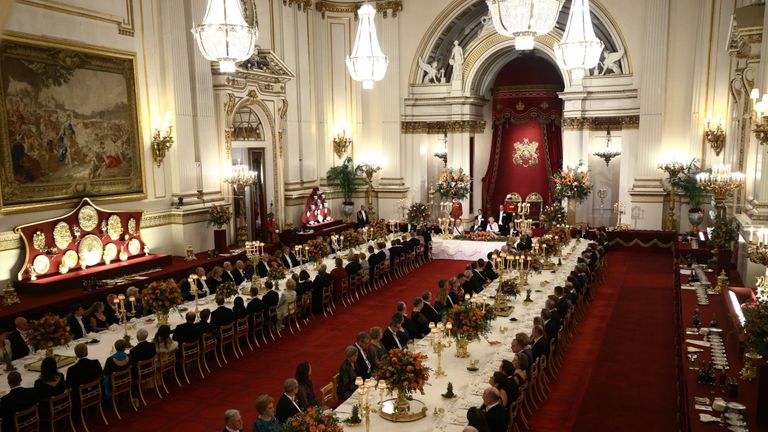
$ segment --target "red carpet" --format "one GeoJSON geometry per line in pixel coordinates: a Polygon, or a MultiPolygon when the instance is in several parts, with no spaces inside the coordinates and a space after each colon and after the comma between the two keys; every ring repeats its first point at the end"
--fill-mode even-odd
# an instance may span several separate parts
{"type": "Polygon", "coordinates": [[[316,317],[296,335],[291,335],[289,331],[280,339],[252,352],[246,348],[245,357],[238,360],[228,354],[229,364],[221,368],[215,367],[202,381],[196,372],[189,377],[193,384],[181,387],[168,385],[171,394],[160,400],[153,391],[147,399],[149,406],[140,408],[135,414],[126,403],[119,407],[123,421],[117,421],[113,413],[106,411],[110,426],[105,426],[95,415],[89,418],[90,429],[98,431],[111,430],[181,432],[223,430],[223,412],[231,408],[240,409],[244,422],[244,430],[250,431],[256,415],[254,401],[259,394],[267,393],[275,397],[281,393],[284,379],[294,376],[296,364],[307,360],[311,362],[313,370],[312,378],[318,397],[320,388],[329,382],[343,360],[343,348],[353,343],[357,333],[373,326],[386,326],[394,311],[395,303],[400,300],[410,303],[414,297],[429,289],[435,293],[438,279],[454,276],[468,264],[463,261],[432,261],[383,288],[366,296],[349,308],[339,307],[333,317],[316,317]]]}
{"type": "Polygon", "coordinates": [[[673,307],[674,291],[672,257],[668,252],[661,252],[615,249],[609,253],[605,281],[597,287],[595,298],[588,307],[587,316],[577,327],[575,337],[568,349],[565,362],[548,398],[534,414],[530,428],[536,432],[573,430],[580,431],[628,430],[633,431],[678,431],[675,378],[674,315],[673,307]]]}

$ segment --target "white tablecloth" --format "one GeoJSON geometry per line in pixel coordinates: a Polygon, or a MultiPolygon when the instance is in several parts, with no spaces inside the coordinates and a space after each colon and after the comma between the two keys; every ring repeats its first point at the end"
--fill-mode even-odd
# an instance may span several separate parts
{"type": "Polygon", "coordinates": [[[507,242],[474,241],[468,240],[444,240],[435,237],[432,241],[432,253],[434,259],[460,260],[475,261],[481,258],[487,261],[487,254],[495,250],[500,250],[507,242]]]}
{"type": "MultiPolygon", "coordinates": [[[[511,342],[517,332],[531,333],[534,317],[539,315],[555,285],[564,283],[581,251],[586,247],[587,242],[583,242],[576,247],[576,251],[563,257],[562,265],[555,274],[547,270],[539,274],[532,274],[529,278],[529,286],[532,290],[532,303],[523,303],[525,293],[511,301],[515,308],[511,316],[517,318],[517,322],[505,317],[498,317],[492,323],[492,331],[487,340],[470,343],[469,348],[470,358],[458,358],[454,356],[455,344],[442,352],[442,366],[447,375],[437,378],[433,375],[437,365],[438,356],[432,350],[429,337],[415,343],[416,350],[428,355],[427,364],[432,370],[424,395],[414,394],[414,398],[425,403],[429,411],[427,417],[411,423],[394,423],[382,418],[377,414],[371,414],[371,432],[390,432],[394,430],[406,430],[410,432],[459,432],[467,425],[466,412],[472,406],[480,406],[482,402],[481,396],[493,372],[498,369],[503,359],[511,360],[514,355],[511,350],[511,342]],[[453,383],[453,391],[458,397],[450,400],[444,399],[440,394],[445,393],[448,382],[453,383]],[[480,359],[479,371],[471,372],[466,369],[472,359],[480,359]],[[444,408],[444,415],[434,415],[435,408],[444,408]],[[501,341],[499,345],[490,345],[488,341],[501,341]],[[545,287],[540,285],[546,281],[545,287]]],[[[357,403],[357,396],[354,395],[335,409],[340,419],[348,418],[353,405],[357,403]]],[[[494,282],[484,290],[484,294],[495,295],[498,282],[494,282]]],[[[375,405],[379,400],[378,391],[371,400],[375,405]]],[[[564,255],[572,249],[565,247],[564,255]]],[[[385,395],[385,399],[393,397],[385,395]]]]}

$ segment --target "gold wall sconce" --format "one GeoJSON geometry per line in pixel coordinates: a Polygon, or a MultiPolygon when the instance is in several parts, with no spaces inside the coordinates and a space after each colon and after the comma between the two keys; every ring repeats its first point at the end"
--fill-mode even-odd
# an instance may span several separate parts
{"type": "Polygon", "coordinates": [[[351,137],[347,136],[347,132],[344,128],[335,133],[332,140],[334,152],[340,160],[344,156],[352,144],[352,141],[351,137]]]}
{"type": "Polygon", "coordinates": [[[717,156],[719,156],[724,147],[725,141],[725,133],[723,127],[723,119],[721,115],[718,115],[716,119],[713,119],[712,112],[709,112],[707,117],[704,121],[705,129],[704,135],[705,139],[717,156]]]}
{"type": "Polygon", "coordinates": [[[159,168],[167,153],[175,141],[172,136],[173,127],[170,123],[171,119],[171,113],[168,111],[161,126],[157,118],[155,122],[155,127],[153,127],[151,146],[152,144],[152,158],[159,168]]]}
{"type": "Polygon", "coordinates": [[[752,117],[753,125],[753,132],[760,145],[764,145],[768,144],[768,115],[766,115],[766,111],[768,111],[768,93],[762,95],[762,99],[760,99],[760,92],[757,88],[751,90],[750,97],[752,100],[753,113],[752,117]]]}

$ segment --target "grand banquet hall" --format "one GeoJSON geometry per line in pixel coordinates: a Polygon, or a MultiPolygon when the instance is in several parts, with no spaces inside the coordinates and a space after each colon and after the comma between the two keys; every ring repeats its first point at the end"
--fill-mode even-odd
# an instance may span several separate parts
{"type": "Polygon", "coordinates": [[[5,431],[504,432],[541,431],[768,431],[768,63],[768,12],[762,0],[1,0],[0,13],[0,430],[5,431]]]}

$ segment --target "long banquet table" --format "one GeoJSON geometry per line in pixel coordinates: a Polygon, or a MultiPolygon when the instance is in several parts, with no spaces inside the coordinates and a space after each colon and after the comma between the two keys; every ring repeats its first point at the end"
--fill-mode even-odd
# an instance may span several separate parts
{"type": "MultiPolygon", "coordinates": [[[[455,358],[455,343],[442,352],[442,367],[447,375],[435,378],[434,373],[437,367],[438,357],[431,348],[431,341],[429,337],[422,339],[414,344],[415,350],[428,355],[427,365],[432,369],[424,395],[415,394],[413,398],[425,403],[428,409],[428,417],[409,423],[394,423],[382,418],[377,414],[371,414],[370,430],[376,432],[388,432],[392,430],[407,430],[411,432],[459,432],[467,425],[466,412],[471,406],[478,406],[482,403],[481,396],[484,389],[489,386],[488,381],[493,372],[497,370],[503,359],[511,360],[515,354],[511,351],[511,342],[517,332],[531,333],[534,317],[538,316],[554,286],[565,282],[570,271],[575,265],[578,258],[589,242],[583,241],[578,244],[573,240],[571,245],[565,248],[561,267],[554,273],[547,271],[529,276],[529,285],[533,290],[531,303],[523,303],[524,295],[510,301],[515,306],[512,315],[518,321],[511,321],[506,317],[498,317],[493,320],[491,333],[486,340],[469,343],[470,358],[455,358]],[[453,386],[453,391],[459,397],[452,399],[445,399],[440,395],[445,392],[449,381],[453,386]],[[472,372],[466,369],[472,359],[480,359],[479,370],[472,372]],[[442,414],[435,415],[435,408],[445,410],[442,414]],[[499,344],[491,345],[488,341],[499,341],[499,344]],[[576,251],[570,251],[574,245],[576,251]]],[[[340,419],[344,419],[350,416],[353,406],[359,401],[355,394],[335,409],[340,419]]],[[[490,296],[495,295],[499,280],[492,282],[481,294],[490,296]]],[[[377,390],[370,400],[373,405],[379,402],[377,390]]],[[[385,399],[393,397],[385,395],[385,399]]]]}
{"type": "Polygon", "coordinates": [[[475,261],[480,258],[487,259],[487,254],[495,250],[499,250],[507,243],[504,241],[479,241],[463,240],[441,239],[433,236],[432,245],[432,254],[434,259],[460,260],[475,261]]]}

